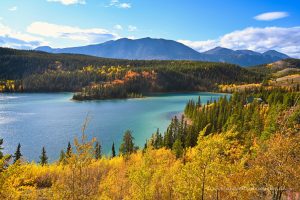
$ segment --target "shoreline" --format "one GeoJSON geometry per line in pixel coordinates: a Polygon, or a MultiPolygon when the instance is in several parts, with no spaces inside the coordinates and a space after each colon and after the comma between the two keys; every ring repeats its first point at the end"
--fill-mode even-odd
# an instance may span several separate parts
{"type": "Polygon", "coordinates": [[[142,99],[152,97],[167,95],[174,95],[181,94],[186,95],[184,94],[202,93],[219,94],[227,95],[231,95],[232,93],[219,92],[215,91],[216,92],[212,91],[177,91],[175,92],[158,92],[148,93],[140,97],[127,97],[121,98],[123,97],[117,98],[93,98],[91,97],[79,99],[75,99],[73,98],[75,93],[73,93],[73,96],[71,100],[80,102],[83,101],[89,101],[106,100],[118,100],[135,99],[142,99]]]}

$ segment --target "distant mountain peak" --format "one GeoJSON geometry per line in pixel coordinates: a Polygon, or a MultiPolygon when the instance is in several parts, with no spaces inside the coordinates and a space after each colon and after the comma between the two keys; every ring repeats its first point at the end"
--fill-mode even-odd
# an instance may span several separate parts
{"type": "Polygon", "coordinates": [[[219,46],[205,52],[201,53],[183,44],[173,40],[146,37],[144,38],[136,39],[122,38],[115,40],[111,40],[100,44],[96,44],[78,47],[73,47],[57,49],[46,46],[36,48],[36,50],[52,53],[68,53],[89,55],[98,57],[122,59],[137,60],[195,60],[202,61],[225,62],[235,64],[242,66],[251,66],[270,63],[283,59],[288,58],[288,56],[279,52],[272,50],[266,52],[262,54],[251,50],[234,50],[222,47],[219,46]]]}
{"type": "Polygon", "coordinates": [[[46,52],[54,50],[49,46],[41,46],[37,48],[34,50],[41,51],[46,51],[46,52]]]}
{"type": "Polygon", "coordinates": [[[237,50],[234,52],[244,55],[262,55],[260,53],[250,50],[237,50]]]}
{"type": "Polygon", "coordinates": [[[205,52],[202,53],[207,54],[220,54],[218,55],[224,54],[222,55],[226,54],[228,55],[229,54],[233,54],[234,52],[235,51],[227,48],[222,47],[218,46],[214,48],[205,52]]]}
{"type": "Polygon", "coordinates": [[[278,58],[285,59],[290,57],[286,55],[275,50],[269,50],[265,52],[264,51],[263,55],[267,56],[276,57],[280,57],[278,58]]]}

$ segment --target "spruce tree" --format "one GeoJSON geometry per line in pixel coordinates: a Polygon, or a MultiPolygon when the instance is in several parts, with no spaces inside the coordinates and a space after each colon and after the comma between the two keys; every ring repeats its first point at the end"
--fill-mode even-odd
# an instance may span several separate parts
{"type": "Polygon", "coordinates": [[[72,153],[72,147],[70,142],[68,142],[67,151],[66,149],[65,157],[67,158],[71,157],[72,153]]]}
{"type": "Polygon", "coordinates": [[[152,141],[153,139],[152,143],[153,147],[157,149],[161,147],[162,145],[162,139],[161,135],[159,131],[159,129],[158,127],[156,132],[152,137],[152,141]]]}
{"type": "Polygon", "coordinates": [[[178,138],[174,143],[172,149],[172,150],[176,156],[176,158],[180,158],[181,157],[183,153],[183,148],[182,143],[178,138]]]}
{"type": "Polygon", "coordinates": [[[21,151],[21,147],[20,142],[17,147],[16,152],[15,151],[13,158],[14,156],[14,161],[12,162],[16,163],[22,156],[21,151]]]}
{"type": "Polygon", "coordinates": [[[101,145],[98,141],[96,141],[95,145],[94,149],[95,147],[95,159],[101,159],[102,154],[101,149],[102,148],[101,145]]]}
{"type": "Polygon", "coordinates": [[[123,155],[128,155],[134,152],[135,148],[134,147],[134,141],[133,143],[134,137],[133,139],[132,132],[129,130],[128,130],[124,133],[123,140],[123,141],[120,147],[119,152],[123,155]]]}
{"type": "Polygon", "coordinates": [[[112,145],[112,157],[115,157],[116,155],[114,142],[112,145]]]}
{"type": "Polygon", "coordinates": [[[44,148],[43,146],[42,151],[40,158],[40,162],[39,163],[43,166],[47,164],[48,162],[48,156],[47,158],[45,147],[44,148]]]}
{"type": "Polygon", "coordinates": [[[3,152],[2,154],[3,146],[2,148],[3,143],[3,139],[0,139],[0,159],[4,158],[3,157],[3,152]]]}
{"type": "Polygon", "coordinates": [[[164,146],[167,148],[171,149],[173,144],[173,136],[172,129],[173,123],[171,123],[169,127],[168,127],[164,137],[164,146]]]}
{"type": "Polygon", "coordinates": [[[201,106],[201,98],[202,97],[198,96],[197,106],[199,106],[197,107],[201,106]]]}

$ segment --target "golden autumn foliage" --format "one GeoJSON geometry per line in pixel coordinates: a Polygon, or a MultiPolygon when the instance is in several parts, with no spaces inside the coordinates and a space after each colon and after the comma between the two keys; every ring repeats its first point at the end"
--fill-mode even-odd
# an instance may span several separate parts
{"type": "Polygon", "coordinates": [[[237,133],[233,131],[205,136],[205,129],[199,135],[197,147],[186,149],[183,157],[178,160],[172,151],[164,148],[154,149],[149,146],[145,152],[139,151],[132,154],[125,159],[121,156],[112,158],[102,158],[96,161],[92,155],[93,141],[85,141],[84,135],[81,141],[75,140],[76,152],[63,163],[55,163],[43,166],[32,163],[21,163],[5,166],[5,158],[1,159],[0,186],[0,199],[138,199],[239,199],[249,199],[253,197],[260,199],[267,199],[282,196],[288,191],[300,191],[299,179],[300,163],[300,137],[299,133],[282,134],[278,133],[261,145],[253,145],[256,150],[256,155],[244,154],[244,146],[237,138],[237,133]]]}

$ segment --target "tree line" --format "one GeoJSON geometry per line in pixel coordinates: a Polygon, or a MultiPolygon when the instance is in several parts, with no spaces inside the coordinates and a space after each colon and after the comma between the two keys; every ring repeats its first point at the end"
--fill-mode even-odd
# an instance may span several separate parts
{"type": "MultiPolygon", "coordinates": [[[[287,90],[278,88],[271,90],[260,88],[256,90],[239,92],[232,95],[225,95],[214,101],[202,102],[200,96],[196,102],[192,100],[188,101],[183,114],[180,119],[176,116],[172,119],[167,131],[163,134],[158,130],[147,143],[146,141],[145,147],[149,144],[155,148],[165,147],[174,150],[178,156],[182,155],[185,148],[196,146],[200,131],[205,129],[205,136],[215,133],[220,133],[232,130],[239,132],[239,138],[249,149],[254,138],[258,138],[262,140],[268,139],[279,127],[278,123],[276,120],[280,114],[284,110],[292,107],[298,103],[300,95],[297,91],[291,92],[287,90]],[[188,125],[187,121],[193,122],[188,125]]],[[[300,123],[299,118],[297,123],[300,123]]]]}

